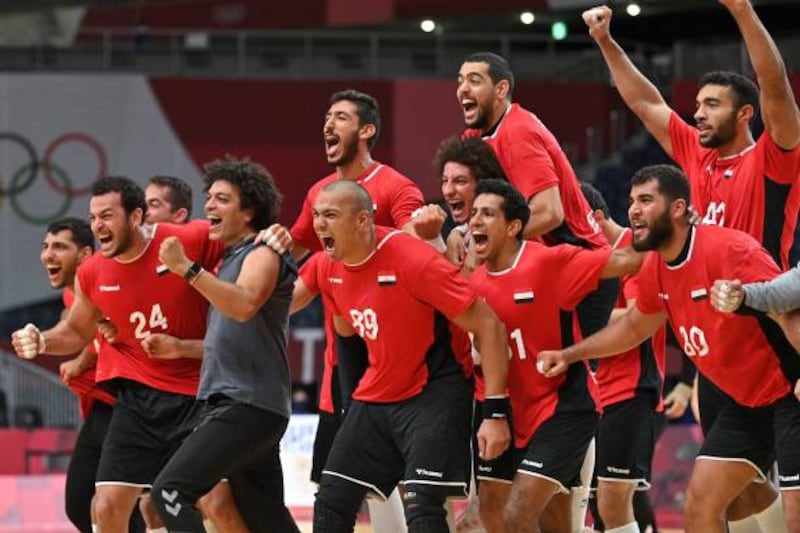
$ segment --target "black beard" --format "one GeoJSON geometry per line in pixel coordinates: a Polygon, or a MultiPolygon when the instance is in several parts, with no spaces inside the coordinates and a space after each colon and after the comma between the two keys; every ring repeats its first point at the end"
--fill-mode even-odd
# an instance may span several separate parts
{"type": "Polygon", "coordinates": [[[665,212],[662,216],[657,219],[649,230],[646,238],[638,240],[634,239],[631,247],[638,252],[656,250],[666,241],[673,236],[674,230],[668,213],[665,212]]]}
{"type": "Polygon", "coordinates": [[[348,164],[355,160],[358,153],[358,141],[354,140],[348,144],[344,144],[344,149],[339,159],[332,163],[336,166],[343,166],[348,164]]]}

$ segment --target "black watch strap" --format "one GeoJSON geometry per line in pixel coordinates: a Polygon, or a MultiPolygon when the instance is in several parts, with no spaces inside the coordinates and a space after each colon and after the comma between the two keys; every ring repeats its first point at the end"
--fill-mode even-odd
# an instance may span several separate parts
{"type": "Polygon", "coordinates": [[[196,262],[192,262],[183,277],[187,281],[192,281],[195,277],[199,275],[202,270],[202,268],[200,264],[196,262]]]}

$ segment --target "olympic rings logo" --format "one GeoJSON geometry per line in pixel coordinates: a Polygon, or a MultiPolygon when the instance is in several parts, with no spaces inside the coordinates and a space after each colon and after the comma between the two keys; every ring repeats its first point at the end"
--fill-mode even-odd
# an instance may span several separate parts
{"type": "Polygon", "coordinates": [[[0,131],[0,143],[9,143],[19,146],[27,156],[28,161],[17,168],[5,187],[6,180],[0,174],[0,209],[4,198],[8,197],[11,208],[23,220],[34,225],[46,225],[64,216],[69,212],[73,198],[86,195],[91,191],[92,184],[84,186],[75,186],[69,173],[53,161],[56,152],[67,143],[78,143],[87,146],[97,158],[97,174],[92,182],[108,174],[108,159],[104,148],[95,138],[88,134],[79,132],[69,132],[58,136],[47,145],[43,157],[39,158],[36,149],[29,139],[17,133],[0,131]],[[62,203],[54,213],[46,215],[33,214],[24,209],[19,201],[19,196],[29,190],[41,173],[48,185],[63,197],[62,203]]]}

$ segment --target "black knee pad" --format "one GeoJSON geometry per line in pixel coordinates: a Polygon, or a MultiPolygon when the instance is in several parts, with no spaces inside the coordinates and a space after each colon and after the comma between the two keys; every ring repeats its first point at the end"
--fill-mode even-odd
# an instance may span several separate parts
{"type": "Polygon", "coordinates": [[[320,529],[320,531],[340,531],[340,529],[331,529],[340,522],[345,525],[349,524],[348,532],[353,530],[357,513],[366,494],[367,488],[336,476],[323,474],[319,488],[315,498],[314,515],[315,532],[317,528],[317,515],[318,509],[323,513],[322,520],[332,521],[329,529],[320,529]],[[336,519],[334,515],[339,516],[340,520],[336,519]]]}
{"type": "Polygon", "coordinates": [[[446,521],[446,513],[444,506],[446,498],[444,493],[435,489],[424,492],[408,489],[404,497],[405,512],[409,533],[445,533],[449,531],[446,521]]]}
{"type": "Polygon", "coordinates": [[[355,514],[351,518],[344,515],[335,510],[322,501],[318,499],[314,503],[313,524],[313,531],[316,533],[352,533],[355,525],[355,514]]]}

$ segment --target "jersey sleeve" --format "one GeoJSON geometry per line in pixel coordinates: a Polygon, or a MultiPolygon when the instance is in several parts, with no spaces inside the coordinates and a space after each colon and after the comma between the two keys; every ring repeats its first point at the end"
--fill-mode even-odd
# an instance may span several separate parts
{"type": "Polygon", "coordinates": [[[677,113],[673,111],[669,120],[669,134],[672,147],[672,158],[683,168],[690,168],[697,157],[697,152],[699,145],[697,134],[694,128],[685,122],[677,113]]]}
{"type": "Polygon", "coordinates": [[[621,278],[621,283],[622,295],[625,301],[634,300],[638,299],[640,290],[638,275],[631,275],[621,278]]]}
{"type": "Polygon", "coordinates": [[[597,287],[600,280],[600,276],[606,265],[612,252],[611,247],[595,250],[590,250],[575,246],[563,244],[541,250],[552,254],[554,261],[550,269],[559,289],[559,304],[561,308],[569,310],[574,309],[583,298],[597,287]]]}
{"type": "Polygon", "coordinates": [[[422,193],[416,184],[410,180],[404,179],[402,183],[393,191],[391,203],[391,214],[393,227],[400,229],[409,221],[413,212],[424,205],[424,199],[422,193]]]}
{"type": "Polygon", "coordinates": [[[776,182],[784,184],[790,184],[794,183],[800,179],[800,145],[791,150],[785,150],[776,145],[771,136],[766,132],[759,138],[758,143],[764,151],[764,157],[766,177],[776,182]]]}
{"type": "Polygon", "coordinates": [[[642,267],[636,277],[639,289],[638,295],[636,299],[636,306],[643,314],[652,314],[666,310],[665,306],[659,295],[658,272],[658,262],[659,258],[657,252],[649,252],[643,263],[642,267]]]}
{"type": "Polygon", "coordinates": [[[320,287],[318,282],[319,264],[322,257],[320,253],[314,253],[309,258],[302,266],[299,271],[299,276],[309,291],[316,294],[320,292],[320,287]]]}
{"type": "Polygon", "coordinates": [[[308,194],[304,200],[299,214],[290,231],[293,241],[303,247],[311,251],[319,251],[321,247],[319,240],[313,228],[312,204],[308,194]]]}
{"type": "Polygon", "coordinates": [[[533,133],[527,132],[522,139],[514,141],[505,148],[505,153],[502,159],[507,164],[505,170],[509,179],[522,194],[527,201],[536,194],[548,188],[559,185],[560,181],[556,170],[555,163],[546,148],[544,143],[533,133]]]}
{"type": "Polygon", "coordinates": [[[721,271],[716,279],[738,279],[745,283],[771,280],[780,274],[780,270],[768,252],[751,236],[742,232],[730,231],[728,235],[728,244],[725,248],[722,256],[723,260],[714,263],[721,271]]]}
{"type": "Polygon", "coordinates": [[[451,320],[465,311],[470,307],[477,297],[476,291],[467,279],[462,276],[458,268],[445,259],[426,244],[421,242],[422,248],[418,250],[408,250],[412,254],[423,255],[423,259],[414,262],[416,268],[411,269],[410,276],[413,276],[406,285],[411,294],[443,313],[447,318],[451,320]]]}

